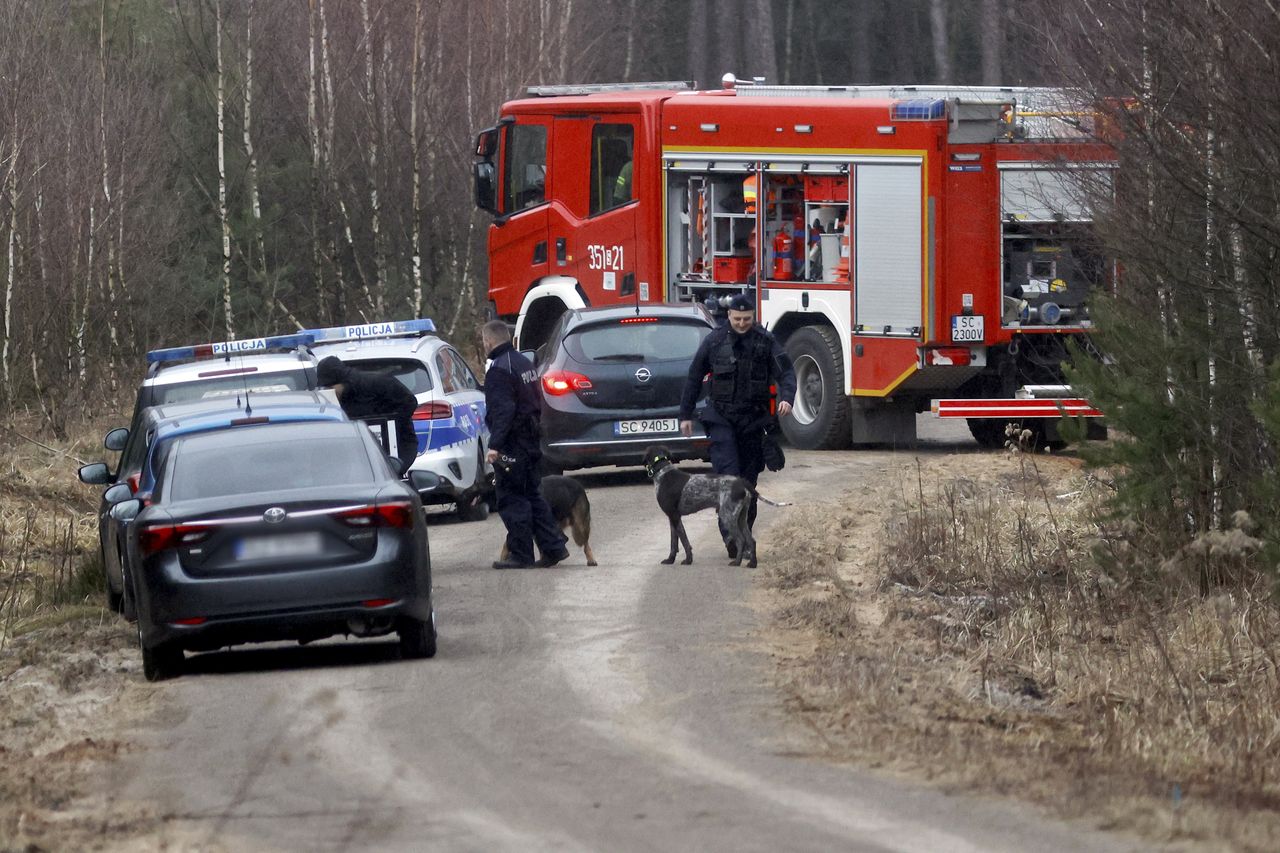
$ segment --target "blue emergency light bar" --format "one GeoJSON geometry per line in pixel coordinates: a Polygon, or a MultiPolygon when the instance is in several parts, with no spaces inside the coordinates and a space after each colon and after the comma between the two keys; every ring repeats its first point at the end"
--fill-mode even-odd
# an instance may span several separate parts
{"type": "Polygon", "coordinates": [[[287,350],[302,346],[309,346],[317,339],[309,332],[303,332],[298,334],[237,340],[155,350],[147,353],[146,361],[151,364],[175,361],[260,354],[272,350],[287,350]]]}
{"type": "Polygon", "coordinates": [[[411,335],[418,335],[435,332],[436,328],[432,320],[423,319],[339,326],[317,329],[305,330],[304,334],[313,335],[315,343],[328,343],[342,341],[392,337],[411,335]]]}

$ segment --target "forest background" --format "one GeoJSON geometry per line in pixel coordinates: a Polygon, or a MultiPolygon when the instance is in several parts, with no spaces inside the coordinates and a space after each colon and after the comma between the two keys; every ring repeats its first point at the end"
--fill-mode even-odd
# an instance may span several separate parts
{"type": "Polygon", "coordinates": [[[56,437],[85,410],[127,406],[144,351],[158,346],[287,331],[302,325],[431,315],[447,336],[467,338],[484,305],[486,217],[473,208],[471,170],[474,134],[495,121],[501,105],[532,84],[670,79],[715,86],[724,71],[791,84],[933,83],[1071,86],[1113,116],[1122,176],[1113,198],[1099,199],[1099,235],[1123,271],[1115,298],[1098,304],[1099,342],[1108,360],[1083,363],[1075,379],[1132,441],[1112,447],[1108,458],[1131,476],[1119,489],[1136,513],[1179,540],[1228,525],[1241,508],[1266,529],[1277,500],[1274,472],[1280,405],[1268,374],[1280,353],[1275,274],[1280,245],[1280,12],[1270,0],[724,0],[13,0],[0,0],[0,401],[4,412],[38,417],[56,437]]]}

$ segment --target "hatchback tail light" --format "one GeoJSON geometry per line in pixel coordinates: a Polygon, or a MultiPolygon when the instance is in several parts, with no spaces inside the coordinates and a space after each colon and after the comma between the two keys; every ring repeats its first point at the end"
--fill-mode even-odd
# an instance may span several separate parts
{"type": "Polygon", "coordinates": [[[425,420],[446,419],[453,416],[453,410],[448,402],[434,400],[418,405],[412,416],[412,420],[425,420]]]}
{"type": "Polygon", "coordinates": [[[410,501],[395,501],[341,511],[335,517],[348,526],[362,528],[374,527],[411,528],[414,520],[414,507],[410,501]]]}
{"type": "Polygon", "coordinates": [[[589,378],[584,375],[575,372],[562,370],[548,371],[542,378],[543,389],[553,396],[560,396],[574,391],[593,388],[589,378]]]}
{"type": "Polygon", "coordinates": [[[197,544],[208,538],[214,529],[206,525],[174,524],[161,524],[141,527],[138,533],[139,548],[144,556],[166,550],[197,544]]]}

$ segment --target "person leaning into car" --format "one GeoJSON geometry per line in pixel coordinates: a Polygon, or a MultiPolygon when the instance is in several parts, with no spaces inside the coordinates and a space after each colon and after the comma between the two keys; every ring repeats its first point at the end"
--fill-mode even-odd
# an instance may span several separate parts
{"type": "Polygon", "coordinates": [[[353,368],[333,355],[319,361],[316,373],[317,385],[322,388],[332,387],[343,411],[351,420],[370,419],[389,419],[395,421],[397,456],[403,464],[403,474],[417,458],[418,445],[412,417],[417,406],[417,397],[394,377],[353,368]]]}
{"type": "MultiPolygon", "coordinates": [[[[755,306],[749,297],[738,293],[728,304],[728,324],[715,329],[703,339],[691,362],[680,404],[680,430],[685,437],[692,437],[694,408],[705,376],[710,375],[709,403],[701,418],[710,442],[711,462],[715,473],[741,476],[754,486],[765,465],[765,426],[772,421],[769,408],[771,384],[777,386],[777,416],[790,413],[796,390],[796,379],[790,359],[773,335],[755,323],[755,306]]],[[[737,557],[736,548],[723,526],[721,531],[730,557],[737,557]]],[[[747,522],[752,525],[756,517],[757,503],[753,496],[747,522]]]]}
{"type": "Polygon", "coordinates": [[[494,465],[498,512],[507,530],[508,558],[492,563],[495,569],[533,567],[535,541],[543,557],[537,564],[545,567],[554,565],[568,557],[567,542],[540,490],[539,463],[541,459],[539,427],[541,408],[537,371],[529,360],[513,348],[508,327],[495,319],[481,328],[482,343],[490,363],[485,378],[486,424],[491,432],[486,459],[494,465]]]}

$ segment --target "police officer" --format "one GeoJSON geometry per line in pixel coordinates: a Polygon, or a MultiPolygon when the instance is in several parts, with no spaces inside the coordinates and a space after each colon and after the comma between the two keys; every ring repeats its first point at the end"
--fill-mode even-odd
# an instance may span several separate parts
{"type": "Polygon", "coordinates": [[[322,388],[333,387],[342,410],[352,419],[387,419],[395,421],[397,455],[406,471],[418,456],[418,442],[412,418],[418,402],[416,396],[394,377],[353,368],[333,355],[321,360],[317,366],[317,385],[322,388]]]}
{"type": "MultiPolygon", "coordinates": [[[[796,390],[795,374],[789,358],[774,336],[755,323],[755,306],[748,296],[738,293],[728,304],[728,323],[714,330],[703,340],[692,361],[682,396],[679,413],[681,433],[687,437],[692,436],[694,407],[705,375],[711,374],[710,401],[701,419],[711,443],[711,462],[715,473],[741,476],[754,486],[765,465],[765,428],[772,420],[769,410],[771,384],[777,386],[777,416],[790,413],[796,390]]],[[[730,557],[736,557],[736,548],[723,526],[721,530],[730,557]]],[[[754,523],[757,506],[754,497],[748,515],[749,525],[754,523]]]]}
{"type": "Polygon", "coordinates": [[[509,331],[504,322],[494,320],[482,326],[481,336],[490,364],[485,376],[486,423],[491,433],[487,459],[495,468],[498,512],[507,530],[508,558],[492,563],[495,569],[526,568],[534,565],[534,541],[543,555],[536,565],[552,566],[568,557],[566,538],[555,521],[550,508],[541,495],[538,470],[541,457],[539,430],[541,396],[539,392],[537,372],[531,362],[513,348],[509,331]]]}

